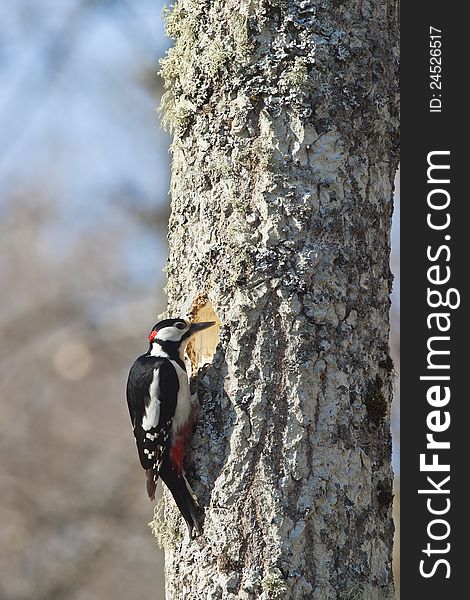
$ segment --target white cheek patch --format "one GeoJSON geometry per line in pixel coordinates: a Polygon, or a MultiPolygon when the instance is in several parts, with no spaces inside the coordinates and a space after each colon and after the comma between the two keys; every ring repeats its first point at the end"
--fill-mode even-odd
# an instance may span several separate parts
{"type": "Polygon", "coordinates": [[[157,332],[156,339],[163,341],[173,341],[177,342],[181,340],[181,337],[187,332],[187,328],[181,330],[176,327],[172,326],[173,327],[165,327],[157,332]]]}
{"type": "MultiPolygon", "coordinates": [[[[142,427],[146,432],[158,425],[160,413],[160,402],[157,395],[157,390],[159,382],[159,377],[158,370],[155,369],[153,379],[150,385],[149,389],[150,401],[148,406],[146,406],[144,415],[142,421],[142,427]]],[[[150,433],[146,435],[149,437],[150,433]]]]}

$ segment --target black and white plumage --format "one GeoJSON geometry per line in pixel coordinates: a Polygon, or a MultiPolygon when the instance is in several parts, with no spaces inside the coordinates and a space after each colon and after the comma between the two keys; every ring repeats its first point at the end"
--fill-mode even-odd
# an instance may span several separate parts
{"type": "Polygon", "coordinates": [[[196,333],[213,325],[213,322],[197,323],[192,324],[182,319],[167,319],[156,324],[149,335],[149,348],[146,354],[139,356],[130,369],[127,385],[127,401],[140,461],[147,474],[147,492],[150,499],[154,500],[158,476],[170,490],[180,511],[185,519],[191,537],[195,528],[197,534],[201,532],[196,509],[197,501],[185,477],[183,466],[185,442],[190,432],[192,405],[187,374],[184,361],[184,355],[189,338],[196,333]]]}

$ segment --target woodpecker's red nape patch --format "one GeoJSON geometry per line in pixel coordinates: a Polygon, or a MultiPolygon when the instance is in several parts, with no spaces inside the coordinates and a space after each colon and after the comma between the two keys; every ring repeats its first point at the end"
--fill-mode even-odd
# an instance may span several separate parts
{"type": "Polygon", "coordinates": [[[158,330],[152,330],[148,337],[150,343],[152,343],[156,337],[157,336],[158,330]]]}

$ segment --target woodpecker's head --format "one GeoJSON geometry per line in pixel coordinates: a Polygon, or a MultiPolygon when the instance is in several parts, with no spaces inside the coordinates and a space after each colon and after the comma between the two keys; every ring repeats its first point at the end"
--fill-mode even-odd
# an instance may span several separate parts
{"type": "Polygon", "coordinates": [[[163,348],[170,346],[180,349],[185,347],[191,336],[215,324],[215,322],[206,322],[192,323],[183,319],[167,319],[157,323],[152,329],[149,335],[149,341],[151,349],[155,343],[163,348]]]}

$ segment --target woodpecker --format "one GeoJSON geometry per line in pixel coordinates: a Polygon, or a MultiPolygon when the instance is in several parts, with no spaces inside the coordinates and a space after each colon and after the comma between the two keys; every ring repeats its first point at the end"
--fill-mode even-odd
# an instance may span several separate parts
{"type": "Polygon", "coordinates": [[[147,352],[136,359],[130,370],[127,383],[127,401],[140,462],[146,472],[147,482],[147,493],[150,500],[154,500],[158,476],[166,484],[187,524],[190,538],[192,538],[194,530],[200,535],[201,529],[197,514],[197,500],[185,476],[183,466],[185,443],[190,432],[193,405],[191,400],[188,377],[184,360],[185,350],[191,336],[215,324],[214,322],[191,323],[183,319],[167,319],[157,323],[152,329],[149,335],[149,348],[147,352]]]}

